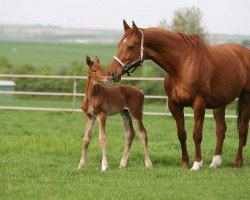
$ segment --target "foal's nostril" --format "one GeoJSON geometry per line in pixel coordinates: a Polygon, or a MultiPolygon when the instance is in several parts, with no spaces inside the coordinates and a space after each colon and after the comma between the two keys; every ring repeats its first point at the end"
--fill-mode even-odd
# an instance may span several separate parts
{"type": "Polygon", "coordinates": [[[113,79],[115,77],[115,73],[112,73],[111,77],[112,76],[113,79]]]}

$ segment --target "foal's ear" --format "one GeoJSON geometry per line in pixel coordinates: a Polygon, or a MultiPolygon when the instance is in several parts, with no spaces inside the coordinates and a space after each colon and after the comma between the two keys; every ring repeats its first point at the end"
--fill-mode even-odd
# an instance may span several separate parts
{"type": "Polygon", "coordinates": [[[130,29],[130,27],[124,19],[123,20],[124,31],[128,31],[126,30],[130,29]]]}
{"type": "Polygon", "coordinates": [[[132,21],[132,28],[137,32],[135,33],[140,33],[140,31],[136,24],[135,25],[134,21],[132,21]]]}
{"type": "Polygon", "coordinates": [[[99,57],[96,56],[95,61],[96,63],[100,63],[100,61],[99,57]]]}
{"type": "Polygon", "coordinates": [[[86,58],[86,62],[89,67],[93,64],[93,62],[87,54],[86,58]]]}

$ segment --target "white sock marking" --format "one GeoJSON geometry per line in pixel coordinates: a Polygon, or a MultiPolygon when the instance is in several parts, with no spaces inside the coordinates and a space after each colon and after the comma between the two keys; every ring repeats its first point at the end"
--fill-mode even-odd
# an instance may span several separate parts
{"type": "Polygon", "coordinates": [[[213,158],[212,162],[209,167],[211,168],[215,168],[221,165],[222,161],[222,159],[221,155],[215,155],[213,158]]]}
{"type": "Polygon", "coordinates": [[[203,164],[203,160],[199,162],[197,161],[195,161],[192,168],[190,169],[193,170],[199,170],[199,169],[202,165],[203,164]]]}
{"type": "Polygon", "coordinates": [[[107,166],[102,164],[102,170],[101,171],[103,172],[107,170],[107,166]]]}

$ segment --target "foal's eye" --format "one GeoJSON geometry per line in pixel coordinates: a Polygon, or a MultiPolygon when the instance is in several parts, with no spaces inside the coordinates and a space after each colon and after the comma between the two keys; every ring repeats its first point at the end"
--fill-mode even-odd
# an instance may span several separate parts
{"type": "Polygon", "coordinates": [[[92,72],[97,72],[97,70],[93,70],[92,72]]]}

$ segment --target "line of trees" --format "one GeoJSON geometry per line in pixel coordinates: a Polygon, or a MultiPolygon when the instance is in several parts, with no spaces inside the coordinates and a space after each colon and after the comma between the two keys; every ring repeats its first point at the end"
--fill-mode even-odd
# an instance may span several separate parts
{"type": "Polygon", "coordinates": [[[203,20],[203,14],[199,8],[195,7],[189,7],[191,8],[185,7],[187,8],[180,8],[174,11],[172,20],[169,24],[166,19],[161,20],[159,23],[158,27],[165,28],[178,32],[183,32],[193,34],[193,33],[197,34],[204,39],[206,39],[207,31],[207,29],[203,20]]]}

